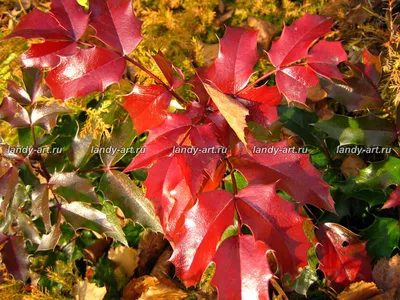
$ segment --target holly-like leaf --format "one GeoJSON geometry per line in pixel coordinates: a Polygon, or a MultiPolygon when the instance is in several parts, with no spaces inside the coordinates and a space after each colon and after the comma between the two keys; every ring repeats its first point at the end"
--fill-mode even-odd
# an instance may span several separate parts
{"type": "Polygon", "coordinates": [[[311,49],[307,58],[307,63],[309,67],[319,74],[329,79],[336,78],[334,79],[342,80],[342,75],[337,67],[340,62],[347,60],[347,54],[342,47],[340,42],[336,42],[320,41],[311,49]]]}
{"type": "Polygon", "coordinates": [[[239,28],[232,28],[226,27],[226,32],[224,37],[220,39],[219,50],[218,56],[214,61],[213,65],[208,68],[206,76],[203,78],[212,82],[221,92],[228,94],[235,94],[245,87],[253,71],[253,68],[258,59],[257,48],[257,32],[251,29],[239,28]]]}
{"type": "Polygon", "coordinates": [[[93,208],[90,204],[76,201],[68,204],[63,204],[61,208],[61,212],[66,221],[72,225],[75,230],[82,229],[90,229],[101,234],[104,234],[120,242],[125,245],[127,245],[127,242],[124,236],[120,227],[118,228],[119,224],[113,224],[108,220],[107,215],[103,212],[93,208]]]}
{"type": "Polygon", "coordinates": [[[98,200],[96,195],[94,191],[94,188],[90,180],[79,176],[74,172],[67,172],[63,173],[61,172],[59,173],[55,173],[51,178],[49,182],[50,185],[54,185],[55,189],[54,192],[66,198],[69,202],[78,201],[92,202],[98,200]]]}
{"type": "Polygon", "coordinates": [[[125,69],[126,63],[123,57],[107,49],[98,47],[94,47],[89,49],[79,49],[75,55],[67,57],[63,57],[60,64],[49,72],[46,81],[49,86],[54,97],[60,99],[65,100],[71,98],[82,97],[92,92],[99,91],[103,91],[111,84],[119,81],[125,69]]]}
{"type": "Polygon", "coordinates": [[[117,171],[106,171],[101,179],[99,190],[100,189],[103,193],[106,200],[110,200],[113,204],[119,207],[124,212],[125,217],[130,218],[136,222],[157,232],[161,232],[162,229],[149,200],[145,197],[143,193],[127,175],[117,171]]]}
{"type": "Polygon", "coordinates": [[[237,208],[243,223],[249,226],[253,233],[256,240],[262,240],[270,249],[274,250],[279,264],[281,265],[282,274],[289,273],[294,277],[297,276],[298,269],[302,268],[308,264],[307,257],[308,248],[312,247],[303,230],[303,225],[306,219],[299,215],[295,208],[295,203],[288,202],[276,194],[275,189],[275,183],[268,185],[251,185],[239,192],[237,196],[237,208]]]}
{"type": "Polygon", "coordinates": [[[17,219],[18,227],[22,232],[25,238],[29,240],[34,244],[40,244],[41,239],[39,231],[36,227],[32,220],[27,214],[20,212],[18,212],[17,219]]]}
{"type": "Polygon", "coordinates": [[[233,223],[234,211],[234,199],[232,194],[223,190],[217,190],[204,193],[198,195],[198,201],[187,213],[185,217],[184,225],[174,239],[175,245],[173,254],[170,260],[176,266],[176,273],[186,286],[195,285],[201,278],[204,271],[212,259],[219,241],[226,228],[233,223]]]}
{"type": "Polygon", "coordinates": [[[222,242],[213,258],[216,266],[216,270],[211,283],[217,287],[218,293],[218,299],[223,300],[264,299],[269,300],[269,282],[273,276],[267,261],[266,255],[268,247],[260,241],[255,241],[253,237],[249,235],[242,235],[228,238],[222,242]],[[227,281],[227,274],[229,274],[229,278],[227,281]]]}
{"type": "Polygon", "coordinates": [[[245,137],[245,129],[247,126],[246,117],[249,113],[248,109],[241,104],[237,101],[209,85],[204,83],[205,88],[220,112],[224,117],[230,126],[234,131],[240,140],[246,145],[247,143],[245,137]]]}
{"type": "Polygon", "coordinates": [[[71,113],[72,111],[63,105],[61,105],[54,103],[48,104],[50,105],[44,104],[37,104],[33,109],[31,113],[31,119],[32,125],[42,125],[45,130],[49,132],[55,127],[57,123],[57,119],[59,114],[71,113]]]}
{"type": "Polygon", "coordinates": [[[369,78],[374,85],[376,87],[380,81],[382,74],[382,72],[381,55],[377,56],[374,55],[367,50],[369,49],[366,49],[362,51],[363,64],[361,68],[366,76],[369,78]]]}
{"type": "Polygon", "coordinates": [[[0,108],[0,118],[9,123],[12,128],[18,128],[29,127],[31,123],[28,112],[19,104],[13,99],[9,97],[5,97],[2,102],[0,108]]]}
{"type": "Polygon", "coordinates": [[[126,109],[134,122],[134,126],[138,133],[138,134],[160,125],[167,116],[167,109],[171,100],[171,94],[165,87],[157,85],[143,86],[135,85],[131,93],[124,96],[125,102],[122,106],[126,109]]]}
{"type": "Polygon", "coordinates": [[[354,118],[345,116],[335,115],[328,120],[324,120],[317,123],[314,126],[318,129],[327,133],[332,138],[339,140],[340,145],[355,144],[370,146],[381,146],[390,144],[397,139],[396,126],[392,123],[375,115],[370,113],[370,114],[358,118],[354,118]]]}
{"type": "Polygon", "coordinates": [[[26,251],[25,242],[24,238],[20,236],[6,236],[0,233],[0,240],[6,239],[4,247],[0,251],[2,257],[2,261],[5,265],[9,273],[13,275],[16,280],[25,281],[28,274],[29,268],[29,260],[28,255],[26,251]]]}
{"type": "Polygon", "coordinates": [[[379,217],[375,219],[373,224],[364,231],[362,233],[362,237],[367,240],[367,249],[368,253],[374,257],[379,258],[385,257],[389,258],[391,255],[394,249],[399,247],[400,237],[400,230],[399,221],[392,218],[387,218],[379,217]]]}
{"type": "Polygon", "coordinates": [[[306,98],[307,94],[307,89],[318,84],[319,80],[314,71],[309,68],[301,66],[292,66],[294,67],[283,68],[277,72],[276,77],[277,86],[282,94],[284,94],[288,101],[294,101],[298,102],[305,103],[306,98]]]}
{"type": "Polygon", "coordinates": [[[8,83],[7,89],[10,93],[10,97],[16,100],[19,104],[24,105],[28,105],[35,102],[36,97],[40,96],[40,95],[44,94],[43,83],[42,85],[43,77],[43,71],[39,69],[27,67],[22,69],[23,80],[24,84],[24,88],[19,85],[13,81],[9,80],[8,83]]]}
{"type": "Polygon", "coordinates": [[[385,202],[383,207],[381,208],[383,209],[387,209],[395,207],[400,205],[400,185],[398,186],[397,186],[395,190],[391,193],[389,199],[385,202]]]}
{"type": "Polygon", "coordinates": [[[42,235],[42,239],[37,250],[38,251],[45,251],[54,249],[62,235],[62,232],[60,226],[61,219],[61,215],[62,214],[58,213],[56,225],[52,226],[49,234],[42,235]]]}
{"type": "Polygon", "coordinates": [[[272,106],[276,106],[277,105],[281,102],[282,98],[281,94],[276,86],[272,86],[262,85],[261,87],[253,88],[247,89],[249,90],[244,89],[240,91],[237,93],[237,97],[247,100],[258,102],[272,106]]]}
{"type": "Polygon", "coordinates": [[[272,44],[270,51],[267,53],[272,64],[276,67],[284,66],[301,59],[307,56],[308,50],[314,41],[328,33],[333,23],[332,19],[316,15],[311,15],[306,13],[303,17],[293,22],[293,24],[289,26],[285,26],[280,38],[272,44]]]}
{"type": "Polygon", "coordinates": [[[366,243],[359,240],[358,236],[343,226],[333,223],[325,223],[319,225],[316,236],[320,244],[317,247],[316,251],[320,264],[319,268],[324,272],[325,276],[336,290],[341,290],[351,283],[363,280],[368,281],[372,280],[371,260],[366,251],[366,243]]]}
{"type": "Polygon", "coordinates": [[[119,51],[124,55],[128,54],[134,50],[143,38],[140,33],[142,23],[135,15],[133,11],[131,0],[89,0],[90,20],[90,24],[96,31],[95,37],[119,51]]]}
{"type": "Polygon", "coordinates": [[[26,67],[47,68],[54,68],[59,64],[61,60],[60,56],[70,56],[76,54],[79,48],[76,42],[59,41],[55,42],[48,41],[41,44],[35,44],[31,45],[30,49],[23,53],[21,57],[22,62],[26,67]]]}
{"type": "Polygon", "coordinates": [[[0,209],[3,214],[6,214],[7,208],[14,193],[15,188],[18,182],[18,168],[6,162],[7,166],[5,166],[5,170],[3,174],[0,178],[0,196],[1,198],[0,209]]]}
{"type": "Polygon", "coordinates": [[[281,189],[287,192],[296,200],[301,203],[307,203],[334,212],[334,202],[330,194],[330,187],[326,182],[322,180],[320,172],[312,165],[309,159],[309,155],[294,153],[288,146],[287,141],[267,144],[260,143],[250,146],[253,156],[247,155],[238,156],[229,158],[234,167],[244,175],[250,184],[255,183],[263,183],[268,184],[279,180],[277,184],[277,189],[281,189]]]}

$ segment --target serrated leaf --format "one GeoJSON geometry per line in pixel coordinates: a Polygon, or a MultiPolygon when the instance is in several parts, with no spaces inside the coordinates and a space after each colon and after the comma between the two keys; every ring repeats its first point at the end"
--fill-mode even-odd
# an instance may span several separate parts
{"type": "Polygon", "coordinates": [[[148,199],[146,199],[143,193],[127,175],[117,171],[106,171],[101,179],[99,190],[100,189],[102,191],[106,199],[111,201],[115,205],[121,208],[127,218],[130,218],[136,222],[157,232],[162,232],[162,228],[151,204],[148,199]]]}
{"type": "Polygon", "coordinates": [[[267,261],[266,254],[268,250],[267,246],[260,241],[255,241],[253,237],[249,235],[241,235],[228,238],[222,242],[213,258],[216,266],[216,270],[211,283],[217,287],[218,293],[218,299],[222,300],[257,299],[264,299],[269,300],[269,282],[273,276],[267,261]],[[229,274],[229,280],[227,280],[227,274],[229,274]]]}
{"type": "Polygon", "coordinates": [[[377,258],[386,257],[390,257],[392,253],[395,248],[399,247],[400,235],[400,230],[399,221],[395,219],[389,218],[377,217],[372,225],[362,232],[362,237],[367,240],[367,250],[369,254],[377,258]]]}
{"type": "Polygon", "coordinates": [[[37,105],[34,107],[31,113],[31,119],[32,125],[42,125],[45,130],[49,132],[55,127],[57,123],[58,114],[69,113],[73,112],[64,106],[56,104],[57,103],[53,103],[48,105],[47,104],[37,105]]]}
{"type": "Polygon", "coordinates": [[[68,204],[63,204],[61,208],[61,212],[66,221],[72,225],[75,230],[82,229],[89,229],[99,233],[110,237],[123,244],[127,244],[125,237],[121,233],[120,229],[109,221],[105,213],[94,208],[90,204],[81,202],[73,202],[68,204]]]}
{"type": "Polygon", "coordinates": [[[90,20],[90,24],[96,31],[95,37],[114,48],[118,50],[125,55],[128,54],[134,50],[143,38],[140,33],[141,29],[141,22],[135,15],[132,8],[132,2],[129,0],[89,0],[89,10],[91,14],[90,20]]]}
{"type": "Polygon", "coordinates": [[[389,199],[385,202],[383,207],[381,208],[383,209],[387,209],[395,207],[400,205],[400,185],[398,186],[397,186],[395,190],[391,193],[389,199]]]}
{"type": "Polygon", "coordinates": [[[367,281],[372,281],[371,259],[366,252],[366,243],[359,240],[356,234],[341,225],[333,223],[325,223],[319,225],[316,234],[319,244],[317,246],[316,251],[320,264],[319,268],[324,272],[326,277],[331,283],[336,290],[341,290],[351,283],[362,280],[367,281]]]}
{"type": "Polygon", "coordinates": [[[5,214],[7,210],[7,208],[13,195],[14,191],[15,188],[18,182],[18,168],[14,166],[11,165],[11,163],[7,163],[7,165],[6,170],[8,167],[8,169],[0,178],[0,196],[1,198],[0,209],[3,214],[5,214]]]}
{"type": "Polygon", "coordinates": [[[81,168],[86,165],[90,158],[94,155],[95,149],[99,146],[100,140],[89,133],[82,137],[78,128],[76,133],[72,141],[70,150],[68,153],[68,155],[73,164],[76,169],[81,168]]]}
{"type": "Polygon", "coordinates": [[[316,123],[314,126],[318,129],[327,133],[332,138],[339,140],[340,145],[355,144],[359,144],[367,146],[378,146],[389,145],[397,138],[396,125],[384,119],[380,118],[371,113],[363,117],[355,118],[345,116],[335,115],[328,120],[324,120],[316,123]]]}
{"type": "Polygon", "coordinates": [[[23,183],[18,183],[15,188],[12,199],[8,206],[6,211],[3,211],[3,216],[2,221],[0,225],[0,233],[6,233],[11,225],[16,218],[19,210],[23,203],[29,199],[25,186],[23,183]]]}
{"type": "Polygon", "coordinates": [[[116,53],[101,47],[95,47],[88,49],[79,49],[75,55],[67,57],[63,57],[60,64],[55,68],[51,70],[46,78],[46,81],[54,97],[64,101],[70,98],[83,97],[90,93],[97,91],[103,91],[111,84],[119,81],[125,69],[126,64],[124,58],[116,53]]]}
{"type": "Polygon", "coordinates": [[[17,220],[19,229],[22,231],[25,237],[35,244],[39,244],[41,240],[39,231],[38,230],[30,217],[24,213],[20,212],[19,212],[17,216],[17,220]]]}
{"type": "Polygon", "coordinates": [[[9,97],[5,97],[2,102],[0,108],[0,118],[9,123],[12,128],[17,128],[30,127],[31,123],[28,112],[19,104],[13,99],[9,97]]]}
{"type": "Polygon", "coordinates": [[[41,184],[36,187],[35,188],[32,193],[32,215],[37,216],[41,216],[43,220],[46,230],[47,231],[50,229],[51,225],[50,217],[49,200],[49,189],[47,185],[45,184],[41,184]]]}
{"type": "Polygon", "coordinates": [[[61,227],[61,217],[60,212],[56,212],[58,213],[57,217],[57,221],[55,225],[51,227],[49,234],[42,235],[42,239],[40,244],[36,251],[42,251],[53,250],[56,246],[62,235],[61,227]]]}
{"type": "Polygon", "coordinates": [[[247,146],[247,143],[245,137],[245,128],[247,128],[246,117],[249,113],[249,110],[237,101],[214,88],[208,84],[204,84],[205,89],[212,99],[215,104],[230,126],[235,132],[240,140],[247,146]]]}

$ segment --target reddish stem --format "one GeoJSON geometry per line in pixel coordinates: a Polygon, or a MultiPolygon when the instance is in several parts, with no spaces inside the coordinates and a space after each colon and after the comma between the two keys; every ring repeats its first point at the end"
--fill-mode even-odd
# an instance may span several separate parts
{"type": "Polygon", "coordinates": [[[273,74],[274,74],[280,69],[274,69],[274,70],[267,73],[262,76],[255,81],[251,83],[245,88],[241,91],[243,93],[254,87],[254,86],[260,82],[273,74]]]}

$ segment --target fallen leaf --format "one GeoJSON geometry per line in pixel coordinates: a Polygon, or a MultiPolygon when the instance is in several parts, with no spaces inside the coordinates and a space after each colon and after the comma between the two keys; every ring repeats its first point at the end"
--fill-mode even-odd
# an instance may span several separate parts
{"type": "Polygon", "coordinates": [[[273,25],[269,22],[258,18],[253,17],[249,17],[248,20],[248,25],[258,31],[257,43],[261,46],[263,50],[268,50],[270,46],[272,40],[275,34],[275,29],[273,25]]]}
{"type": "Polygon", "coordinates": [[[139,260],[139,256],[140,250],[134,249],[120,245],[115,248],[111,248],[108,253],[108,257],[113,263],[116,267],[115,271],[123,274],[126,278],[130,278],[133,274],[138,265],[139,260]]]}
{"type": "Polygon", "coordinates": [[[93,299],[99,300],[103,299],[105,295],[107,292],[106,287],[98,287],[96,284],[88,282],[87,280],[83,281],[80,281],[76,284],[73,287],[73,293],[76,300],[95,300],[93,299]]]}
{"type": "Polygon", "coordinates": [[[398,254],[389,259],[387,258],[382,258],[378,261],[373,270],[372,275],[373,279],[377,286],[385,291],[395,288],[400,292],[400,255],[398,254]]]}
{"type": "Polygon", "coordinates": [[[367,282],[361,281],[360,282],[356,282],[350,285],[338,295],[338,300],[365,300],[369,299],[374,296],[380,294],[382,291],[376,287],[375,283],[371,282],[367,282]]]}

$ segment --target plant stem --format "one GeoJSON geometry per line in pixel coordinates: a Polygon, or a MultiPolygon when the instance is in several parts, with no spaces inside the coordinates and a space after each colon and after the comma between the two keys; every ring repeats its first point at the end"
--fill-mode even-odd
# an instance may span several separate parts
{"type": "Polygon", "coordinates": [[[275,279],[275,278],[272,277],[271,280],[272,285],[274,288],[278,293],[284,300],[289,300],[289,299],[279,284],[275,279]]]}
{"type": "Polygon", "coordinates": [[[173,89],[173,88],[166,84],[158,77],[145,67],[143,65],[136,61],[126,55],[125,54],[124,58],[131,63],[143,71],[151,77],[158,83],[165,87],[176,99],[181,105],[185,106],[186,104],[185,100],[178,95],[173,89]]]}
{"type": "Polygon", "coordinates": [[[255,81],[251,83],[245,88],[241,91],[243,93],[254,87],[254,86],[260,82],[273,74],[274,74],[280,69],[274,69],[274,70],[267,73],[262,76],[255,81]]]}

